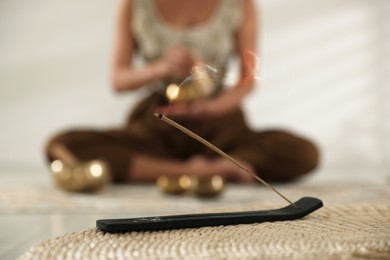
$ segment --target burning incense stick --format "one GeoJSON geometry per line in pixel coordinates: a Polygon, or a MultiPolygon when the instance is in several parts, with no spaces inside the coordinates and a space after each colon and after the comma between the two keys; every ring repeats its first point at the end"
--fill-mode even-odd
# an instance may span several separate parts
{"type": "Polygon", "coordinates": [[[179,124],[167,117],[163,115],[156,113],[154,115],[161,120],[169,124],[179,130],[183,132],[211,149],[223,157],[229,160],[235,164],[247,173],[253,176],[257,180],[273,191],[281,197],[291,205],[295,207],[298,207],[278,191],[272,186],[261,178],[249,170],[239,162],[209,142],[204,139],[183,126],[179,124]]]}

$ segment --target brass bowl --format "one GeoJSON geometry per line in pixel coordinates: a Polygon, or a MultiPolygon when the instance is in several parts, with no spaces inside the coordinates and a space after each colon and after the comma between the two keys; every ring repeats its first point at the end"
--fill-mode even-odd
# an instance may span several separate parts
{"type": "Polygon", "coordinates": [[[109,173],[108,166],[104,161],[100,160],[96,160],[73,164],[75,165],[65,165],[61,160],[55,160],[50,165],[53,175],[55,184],[59,187],[67,191],[75,191],[80,192],[93,191],[97,191],[103,187],[110,181],[110,177],[109,173]]]}
{"type": "Polygon", "coordinates": [[[193,190],[195,194],[201,197],[214,197],[218,195],[220,195],[224,188],[224,182],[222,177],[218,175],[215,175],[211,177],[196,178],[196,179],[193,185],[193,190]]]}
{"type": "Polygon", "coordinates": [[[178,195],[183,193],[189,190],[192,186],[193,180],[190,176],[186,175],[181,175],[183,176],[160,176],[157,180],[157,185],[160,190],[165,193],[170,194],[178,195]]]}
{"type": "Polygon", "coordinates": [[[206,65],[202,64],[194,67],[191,72],[191,75],[186,78],[180,85],[173,83],[169,85],[166,89],[166,96],[170,102],[178,101],[193,101],[198,99],[210,97],[215,91],[215,87],[216,83],[214,79],[215,75],[214,76],[215,72],[213,67],[206,65]]]}

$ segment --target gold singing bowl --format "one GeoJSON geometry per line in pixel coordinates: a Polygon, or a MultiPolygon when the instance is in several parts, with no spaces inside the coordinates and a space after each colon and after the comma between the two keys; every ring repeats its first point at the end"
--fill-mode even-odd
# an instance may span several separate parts
{"type": "Polygon", "coordinates": [[[194,100],[208,97],[214,93],[215,83],[211,74],[212,72],[206,64],[202,66],[197,66],[192,70],[191,75],[186,78],[180,85],[173,83],[167,86],[166,92],[166,96],[170,102],[177,101],[192,101],[194,100]]]}
{"type": "Polygon", "coordinates": [[[193,185],[194,193],[201,197],[213,197],[218,195],[223,191],[224,187],[224,182],[222,177],[218,175],[215,175],[211,177],[202,177],[196,178],[195,182],[193,185]]]}
{"type": "Polygon", "coordinates": [[[183,176],[169,176],[171,177],[165,176],[160,176],[157,180],[157,185],[159,189],[163,192],[170,194],[174,194],[176,195],[181,194],[187,191],[191,188],[193,182],[192,178],[186,175],[181,175],[183,176]]]}
{"type": "Polygon", "coordinates": [[[99,160],[88,161],[88,162],[77,163],[73,165],[65,165],[61,160],[55,160],[50,165],[54,178],[54,182],[58,187],[68,191],[95,191],[100,189],[106,185],[109,182],[110,178],[109,172],[107,164],[103,161],[99,160]]]}
{"type": "Polygon", "coordinates": [[[210,177],[199,177],[184,175],[180,176],[162,176],[157,179],[157,185],[160,190],[165,193],[170,194],[179,195],[189,191],[195,194],[200,197],[213,197],[219,195],[223,191],[224,187],[224,183],[223,178],[217,175],[210,177]]]}

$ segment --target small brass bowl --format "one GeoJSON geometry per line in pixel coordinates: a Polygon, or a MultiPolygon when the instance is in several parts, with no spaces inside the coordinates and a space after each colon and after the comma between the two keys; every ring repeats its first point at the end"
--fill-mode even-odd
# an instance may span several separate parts
{"type": "Polygon", "coordinates": [[[173,83],[167,86],[165,94],[169,101],[173,102],[176,101],[193,101],[198,99],[207,98],[211,96],[216,90],[216,83],[214,79],[216,73],[217,73],[216,69],[210,66],[204,64],[200,64],[192,68],[191,75],[186,78],[180,85],[173,83]]]}
{"type": "Polygon", "coordinates": [[[110,177],[108,167],[104,161],[100,160],[96,160],[85,162],[77,163],[73,165],[66,165],[59,160],[54,160],[50,166],[54,177],[54,181],[57,186],[67,191],[75,191],[79,192],[90,191],[95,191],[100,189],[106,185],[110,181],[110,177]]]}
{"type": "Polygon", "coordinates": [[[224,187],[224,182],[222,177],[218,175],[213,176],[205,178],[196,178],[196,179],[193,185],[193,189],[194,193],[201,197],[214,197],[218,195],[223,191],[224,187]]]}
{"type": "Polygon", "coordinates": [[[181,175],[183,176],[169,176],[171,177],[165,176],[160,176],[157,180],[157,185],[160,190],[165,193],[177,195],[181,194],[187,191],[192,187],[193,179],[190,177],[186,175],[181,175]]]}
{"type": "Polygon", "coordinates": [[[86,173],[86,177],[88,185],[87,185],[86,189],[89,190],[93,191],[98,190],[102,188],[107,184],[109,183],[110,179],[109,168],[106,162],[105,162],[101,160],[91,160],[93,161],[86,162],[84,166],[84,169],[86,173]]]}

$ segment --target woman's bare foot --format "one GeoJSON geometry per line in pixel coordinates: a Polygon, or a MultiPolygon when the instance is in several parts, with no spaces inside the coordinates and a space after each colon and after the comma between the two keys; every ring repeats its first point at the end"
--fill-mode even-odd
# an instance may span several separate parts
{"type": "MultiPolygon", "coordinates": [[[[128,179],[134,181],[142,181],[153,182],[157,180],[157,178],[163,175],[168,176],[192,175],[200,177],[210,177],[216,175],[218,175],[228,181],[252,182],[255,178],[230,161],[224,158],[210,158],[203,155],[196,155],[185,161],[170,160],[162,159],[141,155],[132,156],[132,164],[128,174],[128,179]]],[[[247,163],[240,161],[247,169],[254,173],[253,168],[247,163]]]]}
{"type": "MultiPolygon", "coordinates": [[[[188,170],[189,174],[194,175],[201,177],[210,177],[214,175],[219,175],[226,180],[231,181],[248,182],[252,182],[256,179],[253,176],[246,172],[229,160],[224,158],[212,159],[206,157],[201,155],[197,155],[187,160],[188,166],[188,170]]],[[[255,174],[253,167],[248,164],[244,162],[240,161],[243,166],[255,174]]]]}
{"type": "MultiPolygon", "coordinates": [[[[219,158],[221,159],[214,159],[213,164],[214,164],[214,168],[213,172],[216,172],[216,174],[220,175],[225,178],[225,179],[230,181],[247,182],[252,182],[256,179],[253,176],[242,169],[229,160],[224,158],[219,158]]],[[[241,161],[240,162],[246,169],[255,174],[256,174],[252,166],[245,162],[241,161]]]]}

